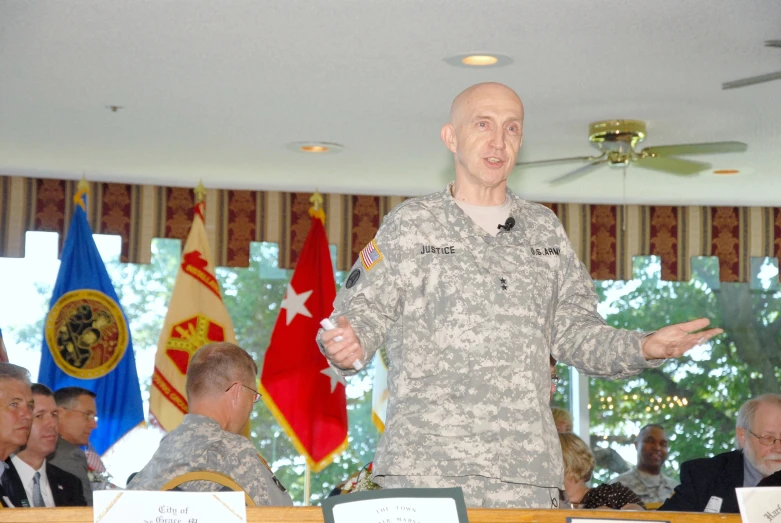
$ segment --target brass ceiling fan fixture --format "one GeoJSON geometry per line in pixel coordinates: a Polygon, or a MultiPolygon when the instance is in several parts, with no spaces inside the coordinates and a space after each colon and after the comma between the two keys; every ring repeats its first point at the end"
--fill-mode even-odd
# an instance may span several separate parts
{"type": "Polygon", "coordinates": [[[636,145],[644,140],[647,134],[646,122],[634,120],[608,120],[591,123],[589,127],[589,142],[602,153],[596,156],[572,157],[538,161],[515,163],[522,168],[573,162],[585,162],[586,164],[549,182],[554,185],[570,182],[587,174],[604,165],[623,168],[629,165],[679,175],[692,175],[710,168],[711,164],[678,158],[674,156],[686,155],[745,152],[748,144],[735,141],[669,145],[647,147],[639,151],[635,150],[636,145]]]}
{"type": "MultiPolygon", "coordinates": [[[[721,88],[725,90],[744,87],[757,84],[781,79],[781,71],[778,72],[761,75],[723,83],[721,88]]],[[[768,47],[781,48],[781,40],[769,40],[765,42],[765,46],[768,47]]]]}

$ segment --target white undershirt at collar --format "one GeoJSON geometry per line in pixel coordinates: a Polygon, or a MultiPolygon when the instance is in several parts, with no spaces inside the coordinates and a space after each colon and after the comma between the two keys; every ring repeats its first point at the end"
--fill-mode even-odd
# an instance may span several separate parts
{"type": "Polygon", "coordinates": [[[503,204],[496,206],[482,206],[470,204],[457,200],[454,201],[464,212],[468,216],[480,227],[489,234],[493,236],[497,235],[499,231],[498,224],[504,224],[510,213],[512,203],[510,198],[506,198],[503,204]]]}
{"type": "Polygon", "coordinates": [[[11,460],[19,476],[24,487],[27,499],[31,507],[33,503],[33,480],[35,472],[41,472],[40,481],[41,493],[46,507],[54,507],[55,505],[51,489],[46,472],[46,460],[44,460],[40,468],[36,470],[15,455],[13,455],[11,460]]]}

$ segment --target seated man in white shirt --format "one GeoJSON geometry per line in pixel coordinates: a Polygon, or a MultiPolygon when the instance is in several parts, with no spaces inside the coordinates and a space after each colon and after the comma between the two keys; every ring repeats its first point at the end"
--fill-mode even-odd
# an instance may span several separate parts
{"type": "Polygon", "coordinates": [[[34,405],[32,426],[26,445],[7,461],[9,468],[7,472],[6,494],[15,507],[86,506],[81,483],[77,477],[47,462],[47,456],[54,451],[58,440],[58,411],[52,391],[44,385],[32,384],[32,390],[34,405]]]}

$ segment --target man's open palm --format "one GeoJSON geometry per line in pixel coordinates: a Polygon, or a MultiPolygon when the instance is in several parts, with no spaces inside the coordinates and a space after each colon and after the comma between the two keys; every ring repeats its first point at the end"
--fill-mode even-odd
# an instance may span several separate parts
{"type": "Polygon", "coordinates": [[[701,331],[711,323],[706,317],[700,319],[668,326],[660,329],[643,340],[643,354],[647,360],[655,359],[674,358],[679,357],[694,346],[704,343],[713,337],[722,333],[724,329],[716,328],[701,331]]]}

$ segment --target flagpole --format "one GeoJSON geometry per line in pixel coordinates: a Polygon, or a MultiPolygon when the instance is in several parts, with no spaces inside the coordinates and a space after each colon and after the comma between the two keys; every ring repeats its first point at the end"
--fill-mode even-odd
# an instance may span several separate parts
{"type": "MultiPolygon", "coordinates": [[[[310,198],[310,202],[313,206],[310,210],[310,215],[314,216],[323,214],[321,207],[323,200],[317,188],[310,198]]],[[[307,460],[306,465],[304,490],[305,506],[310,506],[311,488],[311,469],[307,460]]]]}
{"type": "MultiPolygon", "coordinates": [[[[312,204],[312,208],[310,208],[310,216],[318,216],[324,222],[324,213],[322,209],[323,198],[316,189],[310,198],[310,203],[312,204]]],[[[310,506],[311,490],[311,469],[307,460],[305,472],[304,495],[305,498],[304,503],[305,506],[310,506]]]]}
{"type": "Polygon", "coordinates": [[[310,491],[311,487],[311,470],[308,461],[305,465],[305,472],[304,495],[304,506],[310,506],[310,499],[311,495],[310,491]]]}

